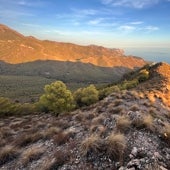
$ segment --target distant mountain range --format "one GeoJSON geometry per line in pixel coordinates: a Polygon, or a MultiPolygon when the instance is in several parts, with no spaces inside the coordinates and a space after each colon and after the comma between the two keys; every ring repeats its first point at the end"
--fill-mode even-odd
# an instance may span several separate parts
{"type": "Polygon", "coordinates": [[[0,24],[0,60],[10,63],[14,64],[19,63],[23,63],[38,60],[52,60],[78,62],[95,64],[96,66],[109,67],[126,67],[132,69],[135,67],[139,67],[143,66],[146,62],[141,58],[136,57],[132,56],[125,56],[123,50],[119,49],[111,49],[100,46],[92,45],[86,46],[82,46],[69,43],[56,42],[52,41],[44,40],[39,40],[31,36],[27,37],[19,33],[4,25],[0,24]]]}

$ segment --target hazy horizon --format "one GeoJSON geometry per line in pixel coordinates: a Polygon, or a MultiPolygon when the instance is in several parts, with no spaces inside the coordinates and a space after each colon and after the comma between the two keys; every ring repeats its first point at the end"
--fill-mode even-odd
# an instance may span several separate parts
{"type": "Polygon", "coordinates": [[[141,57],[146,60],[148,61],[159,62],[166,62],[170,64],[170,49],[168,48],[157,48],[159,47],[151,48],[140,48],[131,47],[127,48],[123,48],[125,52],[126,55],[132,55],[136,56],[141,57]]]}

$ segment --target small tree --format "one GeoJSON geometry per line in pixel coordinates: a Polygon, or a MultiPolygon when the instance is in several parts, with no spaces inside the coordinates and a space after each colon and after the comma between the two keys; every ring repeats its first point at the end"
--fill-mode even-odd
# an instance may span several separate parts
{"type": "Polygon", "coordinates": [[[76,91],[75,90],[74,97],[76,102],[78,106],[87,106],[96,102],[99,100],[99,93],[97,89],[96,89],[94,85],[91,85],[85,88],[81,88],[76,91]]]}
{"type": "Polygon", "coordinates": [[[64,111],[69,111],[74,108],[74,100],[71,92],[69,91],[64,83],[60,81],[57,81],[49,85],[46,85],[44,89],[45,92],[46,93],[41,96],[38,104],[41,109],[41,110],[46,111],[52,111],[58,114],[64,111]]]}

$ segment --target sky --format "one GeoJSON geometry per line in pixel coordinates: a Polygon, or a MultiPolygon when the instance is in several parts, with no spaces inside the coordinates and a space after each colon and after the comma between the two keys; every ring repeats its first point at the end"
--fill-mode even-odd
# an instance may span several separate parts
{"type": "Polygon", "coordinates": [[[8,26],[25,35],[31,35],[41,39],[47,39],[56,41],[69,42],[84,45],[96,44],[111,48],[126,48],[130,47],[143,48],[170,48],[170,0],[0,0],[0,23],[8,26]]]}

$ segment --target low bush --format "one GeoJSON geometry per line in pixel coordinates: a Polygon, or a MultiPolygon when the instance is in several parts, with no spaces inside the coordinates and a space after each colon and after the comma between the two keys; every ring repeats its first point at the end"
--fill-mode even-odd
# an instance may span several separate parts
{"type": "Polygon", "coordinates": [[[91,85],[85,88],[81,88],[74,92],[74,98],[76,102],[79,107],[86,106],[87,106],[96,102],[99,100],[99,93],[98,91],[94,85],[91,85]]]}

